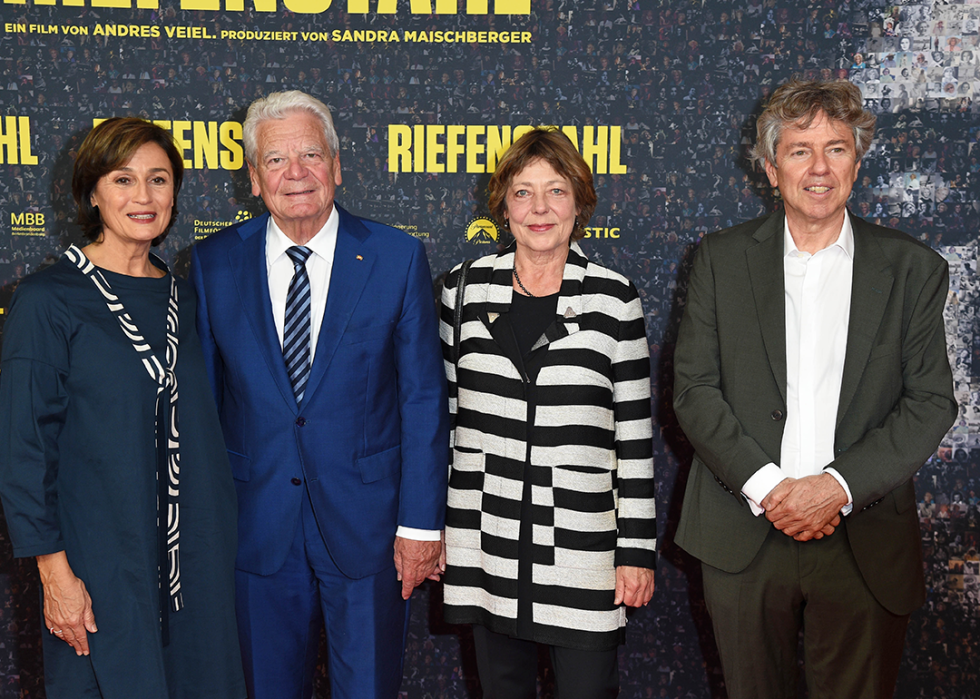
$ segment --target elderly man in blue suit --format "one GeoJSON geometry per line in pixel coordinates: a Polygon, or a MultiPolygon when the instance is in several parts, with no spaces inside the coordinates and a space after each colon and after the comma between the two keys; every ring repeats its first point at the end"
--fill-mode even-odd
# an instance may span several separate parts
{"type": "Polygon", "coordinates": [[[393,228],[353,216],[334,203],[335,188],[341,184],[339,143],[328,108],[310,95],[295,91],[272,94],[251,104],[244,126],[244,142],[253,194],[261,196],[270,213],[213,234],[193,250],[192,277],[198,296],[198,323],[239,497],[239,538],[235,602],[250,699],[309,699],[321,626],[326,624],[332,694],[337,699],[394,698],[400,686],[409,597],[417,584],[439,574],[440,532],[443,526],[448,456],[447,401],[429,267],[421,242],[393,228]]]}

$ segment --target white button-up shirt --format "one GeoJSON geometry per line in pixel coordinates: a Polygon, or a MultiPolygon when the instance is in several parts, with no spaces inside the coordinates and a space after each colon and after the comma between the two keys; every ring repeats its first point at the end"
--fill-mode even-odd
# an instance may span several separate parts
{"type": "Polygon", "coordinates": [[[841,512],[848,515],[852,507],[851,494],[846,482],[835,469],[826,467],[834,460],[835,431],[847,340],[853,269],[854,239],[849,217],[845,215],[841,231],[836,242],[813,254],[798,250],[786,222],[784,226],[784,275],[787,390],[787,403],[779,466],[770,462],[757,471],[744,485],[742,491],[756,516],[763,512],[760,503],[779,482],[788,477],[796,479],[827,472],[836,478],[847,494],[848,503],[841,512]]]}

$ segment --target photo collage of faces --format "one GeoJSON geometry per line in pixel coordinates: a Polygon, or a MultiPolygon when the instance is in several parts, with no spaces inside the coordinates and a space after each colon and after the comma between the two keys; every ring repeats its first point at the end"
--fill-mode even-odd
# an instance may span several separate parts
{"type": "Polygon", "coordinates": [[[978,246],[976,241],[968,245],[940,247],[950,267],[950,287],[944,316],[955,398],[959,405],[959,416],[936,454],[917,472],[916,486],[928,598],[924,608],[913,613],[907,638],[908,646],[902,670],[901,697],[932,698],[963,698],[972,696],[980,678],[980,664],[977,657],[977,639],[980,632],[980,448],[980,315],[980,277],[978,273],[978,246]]]}
{"type": "MultiPolygon", "coordinates": [[[[948,255],[954,287],[946,317],[960,403],[967,406],[945,447],[920,471],[918,497],[967,503],[963,518],[960,506],[922,510],[930,592],[928,607],[914,614],[900,687],[904,697],[976,697],[965,680],[980,673],[980,639],[968,541],[977,454],[978,359],[976,244],[980,194],[980,50],[977,46],[980,3],[891,4],[881,0],[816,0],[795,4],[764,0],[644,3],[631,0],[532,0],[530,17],[413,15],[407,2],[398,2],[398,15],[347,15],[335,6],[320,15],[254,12],[189,12],[170,2],[155,10],[11,4],[10,21],[93,26],[100,23],[182,25],[254,31],[329,31],[336,29],[529,31],[533,40],[524,44],[383,43],[213,40],[0,33],[0,100],[7,113],[29,117],[35,165],[0,163],[0,308],[5,308],[19,279],[53,260],[77,235],[70,189],[72,156],[93,118],[130,114],[168,121],[240,122],[253,99],[276,90],[304,89],[331,106],[341,141],[343,180],[336,199],[350,211],[409,230],[423,239],[434,276],[495,247],[466,242],[466,225],[486,210],[487,173],[389,172],[387,125],[540,125],[621,126],[620,156],[626,172],[595,173],[599,203],[582,247],[590,257],[631,277],[642,295],[652,360],[658,509],[662,552],[654,601],[631,617],[621,657],[622,698],[717,699],[724,695],[695,566],[671,544],[690,450],[671,413],[672,357],[691,258],[701,235],[763,215],[780,205],[764,174],[746,159],[763,102],[779,84],[795,76],[811,79],[848,78],[861,85],[866,107],[878,115],[878,131],[854,187],[850,209],[861,217],[905,231],[948,255]],[[44,215],[43,231],[35,236],[13,232],[12,219],[26,213],[44,215]],[[955,561],[963,561],[962,596],[956,589],[955,561]]],[[[478,697],[469,635],[441,624],[440,588],[431,585],[414,602],[401,696],[405,699],[478,697]]],[[[184,271],[189,248],[200,235],[263,210],[251,193],[245,168],[196,166],[186,170],[176,225],[159,254],[184,271]]],[[[41,696],[37,597],[27,563],[0,565],[0,697],[41,696]]],[[[0,525],[0,562],[10,559],[0,525]]],[[[317,696],[328,696],[322,671],[317,696]]]]}
{"type": "Polygon", "coordinates": [[[980,152],[977,148],[980,95],[973,97],[980,69],[980,4],[959,3],[891,5],[873,0],[856,0],[852,13],[854,30],[861,28],[863,35],[854,42],[848,78],[861,87],[866,107],[878,115],[877,136],[864,162],[852,200],[855,213],[907,231],[934,245],[958,241],[980,209],[977,178],[980,174],[980,152]]]}
{"type": "Polygon", "coordinates": [[[860,52],[855,53],[850,67],[852,80],[861,86],[869,109],[878,112],[898,113],[911,107],[948,111],[975,111],[973,96],[980,74],[980,5],[940,4],[933,5],[897,5],[869,10],[862,19],[870,23],[870,35],[860,52]]]}

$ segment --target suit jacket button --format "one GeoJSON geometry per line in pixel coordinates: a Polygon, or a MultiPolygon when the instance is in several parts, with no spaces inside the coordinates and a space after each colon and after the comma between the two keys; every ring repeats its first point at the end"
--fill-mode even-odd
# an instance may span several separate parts
{"type": "Polygon", "coordinates": [[[783,419],[783,412],[777,409],[772,411],[771,416],[772,420],[779,421],[783,419]]]}
{"type": "Polygon", "coordinates": [[[291,483],[296,486],[298,486],[302,484],[302,480],[299,478],[295,477],[291,479],[291,483]]]}
{"type": "Polygon", "coordinates": [[[306,422],[305,418],[303,417],[298,417],[295,423],[296,425],[301,427],[305,426],[306,422]]]}

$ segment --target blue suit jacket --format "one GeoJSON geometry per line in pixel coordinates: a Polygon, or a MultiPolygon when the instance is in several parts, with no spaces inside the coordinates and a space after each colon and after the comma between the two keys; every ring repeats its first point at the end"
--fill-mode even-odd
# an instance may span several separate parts
{"type": "Polygon", "coordinates": [[[373,574],[391,566],[397,525],[433,530],[443,528],[449,443],[446,389],[429,268],[422,243],[401,231],[351,215],[339,207],[340,222],[329,292],[304,401],[297,406],[287,374],[271,310],[266,265],[266,214],[215,233],[193,249],[191,278],[198,294],[198,325],[239,498],[239,569],[264,576],[281,568],[294,537],[307,487],[324,541],[341,572],[354,579],[373,574]]]}

